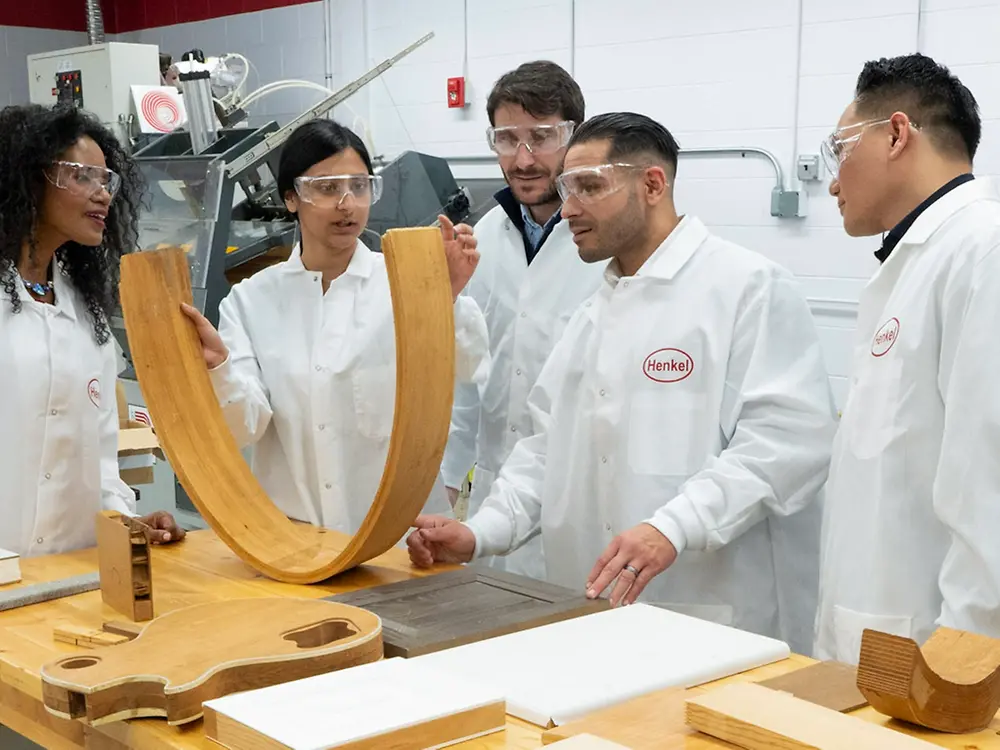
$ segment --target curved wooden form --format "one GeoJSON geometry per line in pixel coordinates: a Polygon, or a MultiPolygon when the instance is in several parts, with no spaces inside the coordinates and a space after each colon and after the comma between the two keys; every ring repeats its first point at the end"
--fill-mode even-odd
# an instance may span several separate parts
{"type": "Polygon", "coordinates": [[[982,730],[989,725],[1000,707],[1000,640],[948,628],[938,628],[921,648],[911,639],[867,629],[863,632],[857,682],[858,687],[873,708],[883,714],[941,732],[966,733],[982,730]]]}
{"type": "Polygon", "coordinates": [[[392,296],[396,343],[396,390],[394,418],[385,470],[371,508],[357,534],[344,546],[342,538],[317,527],[293,523],[276,507],[257,482],[229,430],[211,384],[196,331],[179,306],[192,300],[188,263],[182,249],[138,252],[122,260],[121,299],[129,342],[139,383],[169,462],[201,515],[236,554],[262,573],[279,581],[312,584],[360,565],[390,549],[402,538],[426,502],[441,464],[450,424],[455,366],[453,297],[439,228],[390,229],[382,243],[392,296]]]}
{"type": "Polygon", "coordinates": [[[380,660],[383,652],[380,618],[360,608],[320,600],[285,598],[261,598],[210,603],[177,610],[152,620],[134,640],[87,653],[65,656],[41,668],[43,701],[48,712],[66,719],[80,719],[93,726],[136,717],[166,717],[169,724],[182,724],[202,717],[202,702],[237,692],[255,689],[380,660]]]}

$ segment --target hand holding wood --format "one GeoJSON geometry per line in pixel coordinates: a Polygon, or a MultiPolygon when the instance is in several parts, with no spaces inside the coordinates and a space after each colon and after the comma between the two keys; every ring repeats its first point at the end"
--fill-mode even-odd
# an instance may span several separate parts
{"type": "Polygon", "coordinates": [[[474,235],[472,227],[467,224],[454,225],[446,215],[439,215],[438,219],[440,224],[452,288],[453,298],[457,298],[459,294],[465,287],[477,267],[480,255],[477,249],[477,239],[474,235]]]}
{"type": "Polygon", "coordinates": [[[136,519],[146,526],[146,533],[150,543],[155,544],[166,544],[182,540],[186,534],[185,530],[179,526],[174,518],[168,511],[158,511],[136,519]]]}
{"type": "Polygon", "coordinates": [[[211,370],[221,366],[229,356],[229,352],[217,330],[203,314],[191,305],[182,302],[181,309],[194,324],[202,345],[203,353],[207,367],[211,370]]]}
{"type": "Polygon", "coordinates": [[[634,603],[651,579],[668,568],[677,558],[676,548],[664,535],[651,525],[642,523],[626,531],[614,538],[597,561],[589,576],[586,588],[588,597],[596,598],[610,585],[615,582],[610,598],[612,606],[634,603]]]}
{"type": "Polygon", "coordinates": [[[465,563],[471,560],[475,550],[476,541],[473,532],[463,523],[441,516],[421,515],[413,522],[416,529],[406,538],[411,561],[416,566],[422,568],[432,567],[435,562],[454,563],[465,563]]]}

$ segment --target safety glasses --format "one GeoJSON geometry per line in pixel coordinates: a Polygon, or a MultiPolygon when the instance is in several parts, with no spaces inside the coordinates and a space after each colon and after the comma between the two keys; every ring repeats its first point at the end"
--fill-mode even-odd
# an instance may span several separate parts
{"type": "MultiPolygon", "coordinates": [[[[870,128],[890,123],[892,118],[887,119],[869,120],[841,127],[836,130],[824,139],[820,146],[821,155],[827,168],[834,179],[838,179],[840,167],[857,146],[863,134],[870,128]],[[848,131],[858,131],[854,134],[846,137],[842,134],[848,131]]],[[[918,126],[911,121],[909,126],[915,130],[919,130],[918,126]]]]}
{"type": "Polygon", "coordinates": [[[575,168],[564,172],[557,177],[556,182],[557,191],[563,202],[567,201],[570,197],[574,197],[582,203],[591,204],[598,202],[621,190],[627,184],[627,178],[637,171],[646,169],[648,167],[624,163],[612,163],[600,165],[575,168]]]}
{"type": "Polygon", "coordinates": [[[112,200],[116,196],[121,185],[121,176],[106,168],[98,166],[65,161],[56,161],[46,173],[47,178],[55,187],[67,191],[76,196],[87,199],[91,198],[102,190],[107,191],[112,200]]]}
{"type": "Polygon", "coordinates": [[[297,194],[301,200],[321,208],[339,207],[348,195],[359,204],[372,205],[378,201],[382,193],[382,176],[362,174],[360,175],[342,175],[307,177],[302,175],[294,180],[294,186],[297,194]]]}
{"type": "Polygon", "coordinates": [[[567,146],[575,127],[575,123],[571,121],[562,121],[558,123],[529,126],[512,126],[490,127],[486,130],[489,147],[496,153],[503,156],[513,156],[523,144],[531,154],[548,154],[553,153],[567,146]]]}

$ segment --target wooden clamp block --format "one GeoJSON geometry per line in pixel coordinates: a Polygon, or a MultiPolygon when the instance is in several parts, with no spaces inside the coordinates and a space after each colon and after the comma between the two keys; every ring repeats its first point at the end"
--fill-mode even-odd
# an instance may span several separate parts
{"type": "Polygon", "coordinates": [[[115,645],[129,641],[128,637],[100,630],[95,630],[67,624],[55,627],[53,631],[53,637],[56,641],[89,648],[115,645]]]}
{"type": "Polygon", "coordinates": [[[154,616],[150,551],[145,525],[136,520],[113,511],[103,511],[96,516],[96,525],[102,598],[105,603],[135,621],[151,620],[154,616]]]}
{"type": "Polygon", "coordinates": [[[435,482],[447,442],[452,408],[455,370],[454,305],[441,232],[436,226],[389,230],[381,242],[391,294],[396,342],[395,410],[383,477],[359,532],[345,545],[341,536],[313,526],[293,523],[270,499],[252,473],[228,427],[209,377],[197,331],[180,306],[193,301],[187,255],[179,248],[131,253],[122,258],[120,293],[124,320],[138,381],[157,428],[157,436],[176,476],[202,516],[229,548],[261,573],[280,581],[303,584],[318,582],[367,562],[395,546],[412,526],[435,482]]]}
{"type": "Polygon", "coordinates": [[[921,649],[913,640],[869,629],[863,630],[857,686],[873,708],[883,714],[942,732],[969,733],[984,729],[989,725],[1000,707],[1000,640],[948,628],[938,628],[921,649]]]}
{"type": "Polygon", "coordinates": [[[696,730],[748,750],[933,750],[936,745],[885,727],[796,698],[790,694],[773,690],[754,683],[736,683],[714,689],[699,697],[688,700],[686,710],[686,723],[696,730]]]}

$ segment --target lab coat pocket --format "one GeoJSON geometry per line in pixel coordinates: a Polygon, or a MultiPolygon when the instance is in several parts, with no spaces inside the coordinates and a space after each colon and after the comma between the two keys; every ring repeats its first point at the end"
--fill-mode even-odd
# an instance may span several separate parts
{"type": "Polygon", "coordinates": [[[868,362],[851,398],[850,407],[853,413],[853,428],[849,443],[858,458],[869,459],[880,456],[898,431],[895,418],[896,406],[898,402],[903,359],[893,358],[886,361],[868,362]]]}
{"type": "Polygon", "coordinates": [[[395,386],[395,368],[390,365],[375,366],[355,369],[352,374],[352,379],[355,413],[359,432],[365,437],[376,440],[387,439],[391,433],[394,414],[395,386]]]}
{"type": "Polygon", "coordinates": [[[650,391],[640,391],[632,396],[628,434],[628,462],[631,470],[638,474],[660,476],[688,477],[699,467],[700,436],[704,417],[703,398],[691,393],[666,394],[650,391]]]}
{"type": "Polygon", "coordinates": [[[833,611],[833,625],[835,648],[834,659],[850,664],[858,664],[860,654],[862,633],[866,629],[871,629],[907,638],[911,637],[912,625],[912,618],[907,616],[877,615],[857,612],[835,604],[833,611]]]}

